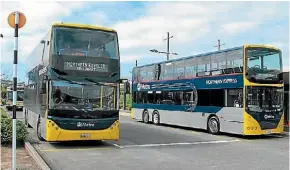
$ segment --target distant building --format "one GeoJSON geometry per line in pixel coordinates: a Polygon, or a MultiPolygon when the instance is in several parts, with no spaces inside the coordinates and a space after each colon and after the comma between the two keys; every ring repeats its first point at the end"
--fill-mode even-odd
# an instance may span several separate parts
{"type": "MultiPolygon", "coordinates": [[[[6,86],[12,86],[13,85],[13,81],[9,80],[1,80],[1,87],[6,86]]],[[[18,82],[18,86],[24,86],[25,82],[18,82]]]]}

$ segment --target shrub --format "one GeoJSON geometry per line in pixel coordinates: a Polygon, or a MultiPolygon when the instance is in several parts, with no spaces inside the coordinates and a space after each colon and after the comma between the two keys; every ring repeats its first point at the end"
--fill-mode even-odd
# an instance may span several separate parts
{"type": "MultiPolygon", "coordinates": [[[[4,114],[2,110],[1,115],[1,144],[7,144],[12,143],[12,120],[7,114],[4,110],[4,114]],[[5,117],[5,112],[6,114],[7,117],[5,117]]],[[[16,138],[17,142],[23,142],[26,138],[28,134],[28,132],[26,128],[24,123],[21,121],[17,120],[16,123],[16,138]]]]}
{"type": "Polygon", "coordinates": [[[3,110],[5,109],[0,108],[1,119],[2,118],[9,118],[9,116],[6,111],[3,110]]]}

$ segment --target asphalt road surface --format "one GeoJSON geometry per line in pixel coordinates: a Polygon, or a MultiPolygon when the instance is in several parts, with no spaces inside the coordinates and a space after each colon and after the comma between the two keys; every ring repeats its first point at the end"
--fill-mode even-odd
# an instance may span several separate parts
{"type": "MultiPolygon", "coordinates": [[[[276,136],[269,136],[250,138],[244,138],[227,134],[223,134],[218,136],[208,134],[205,132],[196,130],[165,126],[157,126],[150,124],[144,124],[131,119],[125,116],[121,116],[120,133],[120,141],[106,141],[51,143],[42,142],[38,141],[34,130],[30,129],[30,140],[39,153],[53,170],[91,169],[114,170],[194,170],[210,170],[214,169],[223,170],[273,170],[289,170],[289,139],[288,134],[276,136]]],[[[19,112],[16,114],[23,114],[19,112]]]]}

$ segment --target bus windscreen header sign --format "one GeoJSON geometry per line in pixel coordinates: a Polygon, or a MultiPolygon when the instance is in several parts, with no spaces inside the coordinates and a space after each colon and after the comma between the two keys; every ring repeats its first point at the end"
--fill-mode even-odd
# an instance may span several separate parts
{"type": "Polygon", "coordinates": [[[66,61],[64,63],[64,70],[68,70],[81,71],[104,72],[108,72],[108,65],[106,64],[93,63],[83,62],[78,63],[80,62],[66,61]]]}

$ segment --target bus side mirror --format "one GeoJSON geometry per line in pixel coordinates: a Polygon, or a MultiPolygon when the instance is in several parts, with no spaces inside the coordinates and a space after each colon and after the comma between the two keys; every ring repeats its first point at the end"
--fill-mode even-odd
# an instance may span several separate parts
{"type": "Polygon", "coordinates": [[[43,79],[44,81],[48,81],[48,76],[47,75],[43,75],[43,79]]]}
{"type": "Polygon", "coordinates": [[[43,75],[43,79],[40,85],[40,94],[45,94],[46,92],[46,83],[48,80],[48,76],[47,75],[43,75]]]}

